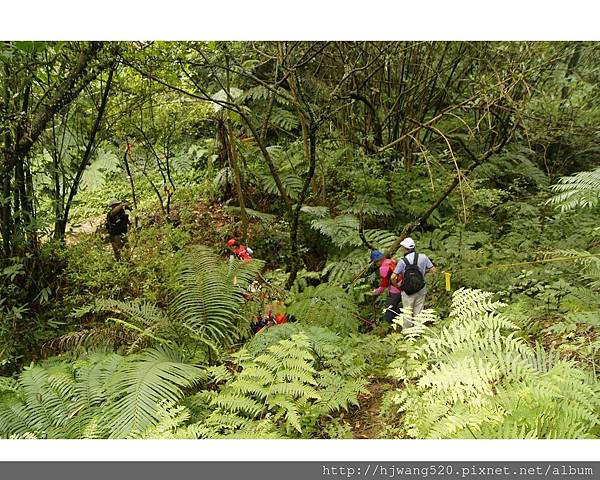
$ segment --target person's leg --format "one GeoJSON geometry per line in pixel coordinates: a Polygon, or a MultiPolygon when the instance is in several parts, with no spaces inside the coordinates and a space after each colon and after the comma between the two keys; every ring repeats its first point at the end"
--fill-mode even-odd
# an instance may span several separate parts
{"type": "Polygon", "coordinates": [[[420,314],[424,307],[424,303],[427,292],[427,288],[423,288],[422,290],[413,295],[414,299],[413,316],[420,314]]]}
{"type": "Polygon", "coordinates": [[[125,258],[127,261],[130,257],[129,256],[130,251],[129,248],[128,238],[127,234],[124,234],[120,236],[121,242],[121,249],[122,253],[124,250],[125,254],[125,258]]]}
{"type": "Polygon", "coordinates": [[[120,262],[121,256],[122,240],[120,235],[111,235],[110,239],[114,254],[116,260],[120,262]]]}
{"type": "MultiPolygon", "coordinates": [[[[407,295],[404,291],[401,293],[402,299],[402,304],[404,309],[409,309],[409,307],[412,311],[414,308],[414,295],[407,295]]],[[[412,326],[412,322],[410,320],[407,316],[404,316],[403,328],[407,328],[412,326]]],[[[412,318],[412,314],[411,317],[409,318],[412,318]]]]}
{"type": "Polygon", "coordinates": [[[398,315],[399,311],[398,306],[401,300],[401,294],[390,294],[387,299],[385,303],[385,309],[386,307],[385,315],[385,319],[388,323],[392,323],[394,318],[398,315]]]}

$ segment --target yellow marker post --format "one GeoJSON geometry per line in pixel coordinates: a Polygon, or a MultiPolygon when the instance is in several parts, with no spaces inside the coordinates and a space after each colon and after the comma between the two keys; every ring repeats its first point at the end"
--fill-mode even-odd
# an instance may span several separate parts
{"type": "Polygon", "coordinates": [[[444,272],[445,282],[445,290],[448,292],[452,291],[451,290],[451,272],[444,272]]]}

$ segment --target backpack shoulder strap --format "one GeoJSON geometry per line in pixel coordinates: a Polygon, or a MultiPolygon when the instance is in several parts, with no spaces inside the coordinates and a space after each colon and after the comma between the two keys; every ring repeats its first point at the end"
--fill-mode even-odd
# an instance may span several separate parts
{"type": "Polygon", "coordinates": [[[415,252],[414,253],[413,265],[418,265],[418,254],[419,253],[415,252]]]}
{"type": "Polygon", "coordinates": [[[407,258],[406,256],[404,257],[402,258],[404,259],[402,259],[406,266],[409,266],[410,264],[410,263],[407,258]]]}

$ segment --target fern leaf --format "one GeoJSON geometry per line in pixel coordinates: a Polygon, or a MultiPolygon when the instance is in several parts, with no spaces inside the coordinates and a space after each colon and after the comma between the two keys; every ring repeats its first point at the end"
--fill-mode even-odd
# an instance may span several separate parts
{"type": "Polygon", "coordinates": [[[110,405],[107,411],[107,419],[111,425],[111,438],[120,438],[133,431],[143,431],[159,419],[156,406],[163,400],[176,402],[182,398],[183,393],[182,388],[191,386],[202,377],[202,371],[196,367],[184,363],[174,352],[161,348],[157,348],[140,354],[128,357],[115,372],[108,385],[110,392],[110,405]]]}
{"type": "Polygon", "coordinates": [[[552,186],[552,190],[556,192],[556,195],[549,199],[548,203],[555,205],[562,211],[569,211],[578,208],[594,208],[600,201],[600,168],[591,171],[581,172],[568,177],[561,178],[558,183],[552,186]]]}

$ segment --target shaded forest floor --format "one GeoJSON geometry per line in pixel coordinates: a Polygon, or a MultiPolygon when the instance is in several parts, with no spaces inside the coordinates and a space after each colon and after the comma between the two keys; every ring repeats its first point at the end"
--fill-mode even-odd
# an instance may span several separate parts
{"type": "Polygon", "coordinates": [[[385,423],[381,417],[381,408],[384,394],[396,386],[389,379],[376,377],[372,379],[372,382],[368,385],[369,393],[358,395],[359,406],[351,415],[348,420],[352,426],[353,438],[356,439],[380,438],[385,427],[385,423]]]}

